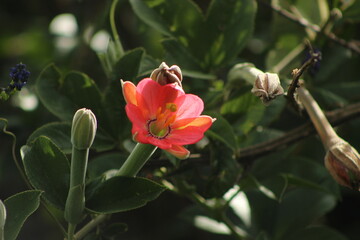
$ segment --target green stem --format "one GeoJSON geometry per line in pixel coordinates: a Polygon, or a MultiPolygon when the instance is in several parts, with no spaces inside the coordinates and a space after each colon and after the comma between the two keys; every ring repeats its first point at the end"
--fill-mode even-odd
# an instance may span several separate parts
{"type": "Polygon", "coordinates": [[[76,224],[80,222],[83,216],[83,212],[85,207],[85,177],[87,166],[89,150],[88,148],[84,149],[78,149],[73,146],[72,153],[71,167],[70,176],[70,183],[69,192],[66,200],[64,217],[68,222],[68,239],[73,239],[74,231],[76,224]]]}
{"type": "Polygon", "coordinates": [[[224,209],[221,213],[220,218],[221,218],[220,220],[228,227],[231,232],[233,237],[238,240],[242,240],[244,239],[244,235],[246,235],[246,233],[242,232],[239,228],[235,226],[233,222],[226,216],[225,211],[224,209]]]}
{"type": "Polygon", "coordinates": [[[87,166],[88,159],[89,149],[81,149],[81,150],[74,147],[73,148],[72,153],[71,168],[70,183],[70,187],[72,187],[85,183],[85,179],[87,166]]]}
{"type": "Polygon", "coordinates": [[[300,100],[304,106],[321,139],[325,149],[329,149],[334,143],[338,142],[339,137],[338,136],[330,124],[322,111],[317,103],[313,98],[307,89],[303,87],[299,87],[297,90],[298,95],[300,100]]]}
{"type": "Polygon", "coordinates": [[[7,127],[8,123],[7,119],[1,118],[0,117],[0,121],[3,121],[4,123],[3,132],[8,135],[12,137],[13,138],[12,149],[12,157],[17,168],[22,178],[26,184],[29,189],[33,189],[32,188],[28,180],[25,175],[24,171],[19,162],[16,155],[16,135],[13,133],[9,131],[7,131],[7,127]]]}
{"type": "Polygon", "coordinates": [[[105,221],[108,217],[110,215],[101,214],[103,215],[99,215],[92,220],[88,223],[74,235],[75,239],[78,240],[79,240],[86,236],[90,231],[101,223],[105,221]]]}
{"type": "Polygon", "coordinates": [[[76,226],[75,224],[71,224],[71,222],[68,226],[68,235],[67,240],[75,240],[74,235],[75,230],[76,226]]]}
{"type": "Polygon", "coordinates": [[[116,175],[119,176],[128,176],[133,177],[137,175],[137,174],[147,161],[150,158],[157,148],[156,146],[150,144],[146,144],[138,143],[137,144],[129,156],[116,175]]]}
{"type": "Polygon", "coordinates": [[[120,1],[116,0],[113,0],[110,10],[110,21],[111,29],[113,34],[114,40],[118,55],[119,59],[124,53],[124,50],[120,41],[120,39],[117,30],[115,22],[115,12],[117,4],[120,1]]]}

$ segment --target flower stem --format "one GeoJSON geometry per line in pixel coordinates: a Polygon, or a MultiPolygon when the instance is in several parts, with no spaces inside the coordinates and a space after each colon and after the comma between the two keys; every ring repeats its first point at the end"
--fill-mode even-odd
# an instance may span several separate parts
{"type": "Polygon", "coordinates": [[[146,144],[138,143],[137,144],[129,156],[116,175],[119,176],[128,176],[133,177],[137,174],[147,161],[150,158],[157,148],[156,146],[150,144],[146,144]]]}
{"type": "Polygon", "coordinates": [[[69,192],[66,200],[64,218],[69,222],[68,227],[68,239],[73,239],[74,230],[76,226],[76,224],[80,222],[83,216],[83,212],[85,207],[85,177],[87,166],[89,150],[88,148],[84,149],[78,149],[73,146],[72,153],[71,167],[70,176],[70,181],[69,192]]]}
{"type": "Polygon", "coordinates": [[[230,230],[233,237],[238,240],[243,240],[244,238],[245,233],[243,232],[237,227],[234,224],[226,215],[225,210],[224,210],[221,212],[220,219],[229,229],[230,230]]]}
{"type": "Polygon", "coordinates": [[[101,223],[105,221],[109,216],[110,215],[101,214],[96,217],[88,223],[74,235],[74,238],[77,240],[79,240],[86,236],[90,231],[101,223]]]}
{"type": "Polygon", "coordinates": [[[76,226],[75,224],[71,224],[71,222],[68,226],[68,235],[67,240],[72,240],[76,239],[74,237],[74,233],[76,226]]]}
{"type": "Polygon", "coordinates": [[[339,137],[338,136],[330,124],[322,111],[317,103],[313,98],[307,89],[301,86],[297,90],[298,95],[300,100],[304,106],[314,125],[319,135],[326,150],[330,148],[334,143],[338,142],[339,137]]]}
{"type": "Polygon", "coordinates": [[[120,1],[116,0],[113,0],[110,10],[110,22],[111,28],[113,35],[115,44],[117,51],[117,57],[119,58],[124,54],[124,50],[122,44],[121,44],[119,36],[117,30],[115,22],[115,12],[117,4],[120,1]]]}
{"type": "Polygon", "coordinates": [[[70,187],[85,183],[85,177],[87,166],[88,159],[89,149],[81,149],[81,150],[74,147],[73,146],[72,155],[71,166],[70,187]]]}

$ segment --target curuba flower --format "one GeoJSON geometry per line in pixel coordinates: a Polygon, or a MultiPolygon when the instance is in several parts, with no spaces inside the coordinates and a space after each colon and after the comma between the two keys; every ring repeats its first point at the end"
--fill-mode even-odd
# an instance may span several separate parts
{"type": "Polygon", "coordinates": [[[215,119],[205,115],[200,115],[204,107],[203,102],[198,96],[190,94],[185,94],[181,87],[173,83],[171,84],[161,85],[149,78],[145,78],[136,86],[132,83],[128,81],[122,83],[124,97],[127,103],[126,108],[127,115],[132,123],[132,133],[135,140],[141,143],[154,145],[170,153],[179,158],[187,158],[190,152],[182,145],[194,144],[203,138],[204,133],[212,124],[215,119]]]}

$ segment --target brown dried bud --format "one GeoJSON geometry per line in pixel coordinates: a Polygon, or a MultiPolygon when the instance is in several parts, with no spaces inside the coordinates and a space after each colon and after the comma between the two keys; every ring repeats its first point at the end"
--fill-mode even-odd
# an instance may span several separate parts
{"type": "Polygon", "coordinates": [[[159,68],[156,69],[151,73],[150,78],[157,82],[161,85],[165,85],[170,83],[174,83],[181,87],[182,87],[181,80],[182,82],[182,74],[181,70],[177,65],[173,65],[169,68],[166,63],[162,62],[159,67],[159,68]]]}
{"type": "Polygon", "coordinates": [[[360,190],[360,156],[356,149],[355,149],[348,143],[340,138],[340,141],[329,148],[325,157],[325,165],[328,170],[334,179],[340,184],[355,190],[360,190]]]}
{"type": "Polygon", "coordinates": [[[251,91],[253,93],[261,99],[264,104],[267,104],[278,96],[284,94],[284,91],[280,83],[280,82],[279,78],[277,74],[271,73],[265,72],[267,73],[262,73],[258,74],[251,91]]]}

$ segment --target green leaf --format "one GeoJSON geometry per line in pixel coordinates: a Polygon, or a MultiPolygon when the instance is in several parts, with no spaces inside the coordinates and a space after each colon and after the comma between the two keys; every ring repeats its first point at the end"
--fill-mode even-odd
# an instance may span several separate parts
{"type": "Polygon", "coordinates": [[[246,134],[250,132],[254,127],[259,126],[259,122],[263,120],[266,117],[265,114],[266,107],[259,101],[253,105],[249,107],[248,111],[242,116],[241,117],[239,122],[241,122],[239,128],[243,134],[246,134]]]}
{"type": "Polygon", "coordinates": [[[314,97],[320,105],[323,105],[329,107],[342,107],[346,105],[347,105],[348,101],[344,98],[337,95],[336,94],[325,89],[320,88],[316,88],[314,89],[310,89],[310,90],[314,97]]]}
{"type": "Polygon", "coordinates": [[[327,90],[345,99],[358,99],[360,90],[360,82],[356,81],[353,81],[349,82],[341,82],[327,83],[320,87],[327,90]]]}
{"type": "Polygon", "coordinates": [[[172,36],[172,34],[169,29],[166,22],[156,13],[153,9],[149,8],[143,0],[130,0],[130,3],[133,9],[133,10],[140,19],[146,23],[166,36],[172,36]]]}
{"type": "Polygon", "coordinates": [[[69,162],[65,155],[48,137],[40,136],[34,141],[32,146],[24,146],[21,148],[24,167],[27,177],[34,188],[44,191],[44,198],[57,207],[63,209],[65,205],[69,187],[70,169],[69,162]]]}
{"type": "Polygon", "coordinates": [[[266,234],[265,232],[260,232],[257,236],[255,240],[269,240],[269,239],[266,234]]]}
{"type": "Polygon", "coordinates": [[[206,132],[207,135],[211,135],[211,137],[216,138],[216,139],[221,141],[224,143],[234,151],[238,150],[237,149],[237,142],[236,137],[234,131],[232,127],[225,118],[223,118],[220,114],[212,113],[206,113],[206,114],[211,116],[216,119],[211,128],[211,129],[206,132]]]}
{"type": "Polygon", "coordinates": [[[335,207],[336,203],[336,198],[332,195],[322,192],[306,189],[293,189],[286,193],[281,203],[279,203],[268,198],[263,195],[258,191],[247,191],[246,194],[251,204],[252,216],[252,224],[259,229],[261,229],[269,235],[269,239],[279,240],[290,239],[296,233],[302,230],[335,207]]]}
{"type": "MultiPolygon", "coordinates": [[[[319,70],[314,79],[314,83],[328,84],[333,81],[338,83],[339,79],[343,79],[347,72],[344,72],[344,68],[351,62],[351,51],[343,47],[336,46],[323,53],[322,57],[321,66],[319,70]],[[340,68],[343,71],[339,71],[340,68]]],[[[349,77],[353,77],[352,73],[349,77]]]]}
{"type": "MultiPolygon", "coordinates": [[[[261,122],[260,123],[252,122],[249,120],[244,119],[241,126],[243,131],[245,130],[246,135],[237,135],[242,138],[239,139],[239,145],[241,148],[250,146],[271,140],[281,136],[284,134],[283,132],[275,129],[271,129],[264,127],[255,128],[253,127],[260,126],[261,122]]],[[[265,119],[261,119],[260,121],[264,120],[265,119]]]]}
{"type": "Polygon", "coordinates": [[[222,142],[216,140],[212,140],[210,144],[211,154],[211,173],[206,183],[207,189],[205,197],[209,198],[216,197],[222,197],[236,182],[242,171],[242,169],[235,159],[234,151],[222,142]]]}
{"type": "Polygon", "coordinates": [[[217,221],[211,218],[201,207],[197,205],[194,205],[187,208],[180,213],[180,217],[186,221],[192,224],[196,227],[202,230],[213,233],[217,234],[226,235],[231,235],[231,232],[229,228],[223,223],[217,221]]]}
{"type": "MultiPolygon", "coordinates": [[[[37,129],[31,134],[27,140],[27,145],[31,145],[34,140],[40,136],[45,136],[51,139],[51,141],[61,149],[64,153],[69,154],[72,152],[72,145],[70,140],[71,136],[71,124],[66,122],[55,122],[49,123],[44,125],[37,129]]],[[[115,144],[115,140],[101,128],[98,128],[94,142],[91,148],[99,152],[106,150],[109,150],[113,148],[115,144]]]]}
{"type": "Polygon", "coordinates": [[[352,4],[347,8],[343,11],[343,18],[347,20],[354,21],[360,21],[360,2],[358,1],[352,1],[352,4]]]}
{"type": "Polygon", "coordinates": [[[102,234],[104,236],[111,239],[121,239],[122,236],[121,235],[128,231],[128,225],[125,223],[113,223],[105,228],[102,234]]]}
{"type": "Polygon", "coordinates": [[[200,63],[192,54],[189,50],[178,41],[175,39],[167,39],[162,41],[162,45],[163,45],[165,49],[167,54],[166,58],[167,62],[171,62],[175,63],[183,68],[184,69],[197,71],[195,70],[201,70],[200,63]]]}
{"type": "Polygon", "coordinates": [[[333,180],[328,172],[321,163],[318,163],[309,159],[289,155],[285,152],[281,151],[281,152],[258,159],[252,167],[252,172],[261,184],[274,191],[277,189],[282,189],[288,185],[315,190],[331,194],[335,196],[339,196],[339,189],[337,184],[333,180]],[[276,183],[274,179],[278,179],[276,183]],[[279,178],[281,175],[282,181],[279,178]]]}
{"type": "Polygon", "coordinates": [[[49,123],[44,125],[37,129],[31,134],[27,140],[27,145],[32,145],[32,142],[36,139],[41,136],[45,136],[51,139],[52,142],[61,149],[64,153],[68,154],[71,153],[72,149],[72,145],[70,141],[71,129],[71,124],[69,123],[57,122],[52,122],[54,123],[49,123]]]}
{"type": "Polygon", "coordinates": [[[41,101],[49,111],[59,118],[63,120],[71,121],[74,113],[77,110],[84,107],[92,110],[99,119],[102,111],[101,100],[101,95],[99,90],[93,80],[83,73],[74,71],[64,75],[52,63],[42,71],[36,83],[36,88],[41,101]]]}
{"type": "Polygon", "coordinates": [[[324,239],[329,240],[345,240],[349,239],[345,237],[345,236],[338,232],[334,230],[324,226],[314,226],[303,229],[302,231],[298,232],[288,239],[289,240],[305,240],[303,239],[310,240],[320,240],[324,239]]]}
{"type": "Polygon", "coordinates": [[[65,75],[61,83],[60,88],[61,93],[71,100],[74,106],[74,112],[80,108],[84,107],[92,110],[95,114],[98,119],[102,115],[98,113],[100,113],[102,109],[101,100],[102,98],[101,93],[96,84],[89,76],[81,72],[75,71],[71,71],[65,75]]]}
{"type": "Polygon", "coordinates": [[[222,115],[229,114],[234,114],[245,113],[249,111],[250,107],[254,105],[259,104],[259,99],[252,94],[251,92],[247,92],[247,93],[241,95],[235,98],[225,102],[221,107],[220,111],[222,115]]]}
{"type": "Polygon", "coordinates": [[[281,204],[280,204],[276,222],[275,227],[275,235],[274,239],[287,239],[296,231],[306,226],[316,219],[322,216],[329,211],[335,207],[336,203],[336,198],[332,195],[321,192],[310,190],[300,189],[296,189],[286,194],[281,204]]]}
{"type": "MultiPolygon", "coordinates": [[[[208,58],[212,67],[220,66],[234,59],[244,47],[247,42],[252,35],[257,5],[256,6],[256,1],[250,0],[235,1],[231,0],[213,0],[207,12],[206,27],[211,30],[210,35],[212,42],[211,48],[206,52],[205,59],[208,58]]],[[[210,36],[203,36],[204,38],[208,38],[210,36]]]]}
{"type": "Polygon", "coordinates": [[[127,211],[141,207],[147,204],[146,203],[155,199],[165,190],[165,187],[147,179],[143,178],[121,177],[114,177],[107,180],[102,183],[92,192],[91,196],[87,196],[86,207],[92,212],[107,214],[127,211]]]}
{"type": "Polygon", "coordinates": [[[131,124],[126,114],[125,109],[125,101],[122,95],[122,89],[120,81],[111,81],[105,91],[104,96],[104,111],[106,112],[108,121],[108,131],[114,139],[112,142],[118,144],[125,140],[123,139],[131,138],[131,124]]]}
{"type": "MultiPolygon", "coordinates": [[[[303,44],[302,42],[305,34],[299,34],[303,32],[293,29],[288,29],[289,31],[283,33],[279,33],[279,36],[276,42],[274,47],[270,50],[266,58],[266,69],[270,69],[271,72],[282,72],[286,73],[291,71],[294,68],[299,66],[292,64],[284,64],[284,60],[287,56],[295,53],[300,54],[303,49],[303,44]]],[[[283,21],[287,22],[289,20],[280,19],[281,22],[274,26],[280,29],[281,32],[284,27],[289,27],[289,25],[284,25],[283,21]]]]}
{"type": "Polygon", "coordinates": [[[60,71],[54,64],[50,64],[41,72],[39,77],[36,83],[36,88],[39,98],[46,108],[53,114],[63,120],[68,120],[72,119],[72,117],[75,111],[73,111],[73,104],[70,99],[60,93],[59,94],[60,82],[62,75],[60,71]]]}
{"type": "Polygon", "coordinates": [[[203,14],[200,8],[193,1],[187,0],[176,0],[158,1],[155,5],[153,1],[148,0],[140,4],[139,1],[131,0],[133,8],[136,2],[146,11],[140,11],[134,8],[136,15],[147,24],[163,33],[165,36],[172,37],[171,42],[164,42],[164,46],[171,57],[170,59],[176,61],[179,65],[186,64],[184,68],[193,70],[200,65],[202,70],[213,71],[220,66],[225,64],[234,59],[243,48],[252,34],[256,10],[256,2],[252,0],[235,1],[231,0],[213,0],[210,5],[206,14],[203,14]],[[184,57],[190,60],[187,65],[180,52],[185,53],[184,57]],[[178,63],[178,58],[183,60],[178,63]],[[192,60],[189,56],[193,56],[192,60]]]}
{"type": "Polygon", "coordinates": [[[320,26],[324,24],[328,19],[330,14],[328,2],[325,0],[319,0],[309,1],[297,0],[295,6],[292,6],[299,12],[302,17],[308,21],[313,24],[320,25],[320,26]]]}
{"type": "Polygon", "coordinates": [[[125,161],[126,160],[128,156],[120,153],[107,153],[109,154],[104,154],[97,157],[96,157],[89,162],[88,167],[88,175],[90,179],[93,179],[100,176],[104,173],[109,170],[115,169],[119,169],[125,161]]]}
{"type": "Polygon", "coordinates": [[[189,70],[184,69],[186,70],[182,70],[182,72],[183,76],[184,76],[197,79],[211,80],[215,80],[217,78],[216,75],[203,73],[201,72],[189,70]]]}
{"type": "Polygon", "coordinates": [[[114,78],[117,80],[122,79],[126,81],[134,81],[135,79],[138,75],[141,61],[143,57],[144,53],[144,49],[140,48],[137,48],[127,52],[126,53],[114,66],[113,69],[115,76],[114,78]]]}
{"type": "Polygon", "coordinates": [[[5,238],[3,239],[10,240],[15,240],[17,237],[24,223],[29,216],[35,211],[36,211],[39,206],[40,202],[40,196],[42,193],[41,191],[33,190],[31,191],[27,191],[19,193],[10,197],[4,201],[5,206],[7,211],[7,219],[5,225],[5,238]]]}

